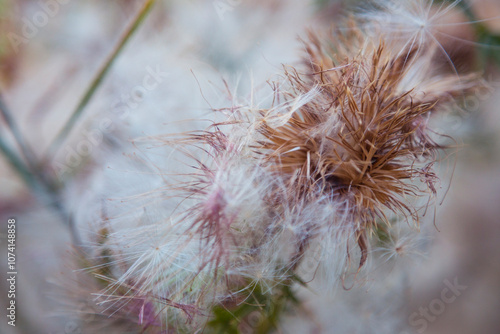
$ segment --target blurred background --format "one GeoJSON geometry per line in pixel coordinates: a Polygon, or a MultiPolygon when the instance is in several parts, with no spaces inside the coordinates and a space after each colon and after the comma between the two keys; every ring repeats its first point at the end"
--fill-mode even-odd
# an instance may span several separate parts
{"type": "MultiPolygon", "coordinates": [[[[74,318],[74,314],[87,314],[87,305],[71,301],[73,291],[62,288],[64,281],[72,279],[72,269],[66,263],[72,252],[72,243],[86,233],[85,226],[75,227],[75,216],[93,218],[96,208],[80,206],[82,198],[91,197],[95,188],[88,186],[99,170],[106,168],[106,159],[115,154],[121,154],[134,138],[204,128],[213,108],[225,107],[232,102],[227,87],[249,101],[259,98],[259,89],[281,70],[282,64],[299,64],[304,44],[297,38],[306,36],[307,29],[327,29],[365,1],[301,0],[186,0],[157,1],[147,15],[141,0],[0,0],[0,180],[0,307],[0,333],[88,333],[74,318]],[[7,306],[7,220],[16,218],[17,311],[16,327],[8,326],[5,314],[7,306]],[[144,19],[136,27],[131,25],[135,19],[144,19]]],[[[426,216],[422,229],[426,236],[426,253],[414,261],[403,256],[397,265],[407,268],[397,274],[407,276],[403,286],[391,276],[392,265],[375,271],[370,283],[350,290],[327,294],[313,288],[300,294],[305,303],[301,316],[283,319],[281,333],[393,333],[396,327],[399,333],[500,333],[500,87],[498,83],[500,64],[500,2],[496,0],[466,0],[452,3],[443,22],[435,27],[443,52],[439,58],[444,70],[462,74],[477,70],[484,74],[485,88],[459,102],[460,106],[449,114],[436,117],[435,126],[456,140],[440,170],[442,203],[426,216]]],[[[435,0],[433,11],[451,4],[435,0]]]]}

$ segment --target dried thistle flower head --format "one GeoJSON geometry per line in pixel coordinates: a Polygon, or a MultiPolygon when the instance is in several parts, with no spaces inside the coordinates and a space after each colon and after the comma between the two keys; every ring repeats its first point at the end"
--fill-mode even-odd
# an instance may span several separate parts
{"type": "MultiPolygon", "coordinates": [[[[375,229],[378,221],[389,223],[386,217],[387,210],[418,222],[418,213],[407,198],[436,192],[435,185],[436,177],[432,169],[437,150],[444,148],[432,139],[427,128],[429,116],[474,86],[475,75],[459,78],[455,76],[431,76],[419,66],[429,63],[434,53],[421,51],[418,47],[399,49],[387,44],[383,39],[370,39],[351,22],[351,30],[346,34],[338,33],[325,43],[311,32],[306,43],[307,57],[304,61],[310,66],[302,73],[290,67],[284,70],[290,91],[276,93],[283,98],[292,100],[314,93],[314,97],[289,114],[286,123],[276,126],[268,120],[282,111],[278,108],[262,111],[261,125],[257,131],[264,137],[256,143],[256,151],[265,157],[268,167],[282,177],[294,195],[289,197],[313,202],[325,196],[345,206],[344,210],[349,211],[349,221],[356,233],[362,252],[366,253],[366,234],[375,229]],[[421,179],[428,189],[422,189],[412,183],[414,179],[421,179]]],[[[331,221],[323,224],[337,224],[337,220],[333,216],[331,221]]],[[[364,255],[361,264],[365,261],[364,255]]]]}

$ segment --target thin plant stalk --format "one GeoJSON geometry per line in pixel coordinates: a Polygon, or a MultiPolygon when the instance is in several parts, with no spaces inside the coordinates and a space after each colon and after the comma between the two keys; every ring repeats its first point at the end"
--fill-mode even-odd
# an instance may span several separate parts
{"type": "Polygon", "coordinates": [[[27,185],[35,193],[40,194],[41,199],[48,205],[54,208],[61,218],[64,223],[68,226],[71,237],[75,247],[79,247],[80,243],[80,238],[74,226],[72,218],[58,200],[58,190],[54,183],[48,178],[39,167],[39,163],[33,151],[23,138],[22,134],[4,101],[0,92],[0,113],[4,119],[7,126],[11,131],[25,161],[12,149],[9,146],[5,140],[0,135],[0,152],[4,155],[14,171],[16,171],[27,185]]]}
{"type": "Polygon", "coordinates": [[[71,116],[49,147],[44,161],[51,161],[52,157],[56,154],[62,144],[73,128],[91,99],[101,84],[111,68],[113,64],[131,37],[144,20],[154,4],[155,4],[156,0],[146,0],[136,16],[125,31],[115,47],[104,63],[101,68],[97,73],[71,116]]]}
{"type": "Polygon", "coordinates": [[[71,217],[57,200],[57,195],[52,187],[46,183],[43,179],[31,171],[12,149],[7,144],[0,135],[0,152],[5,156],[7,161],[27,185],[35,193],[42,194],[41,198],[48,205],[56,209],[64,224],[68,226],[71,237],[75,247],[79,247],[81,243],[80,238],[75,228],[71,217]],[[49,198],[42,195],[49,194],[49,198]]]}
{"type": "Polygon", "coordinates": [[[11,166],[19,175],[29,187],[34,189],[38,188],[36,179],[31,172],[25,165],[25,164],[9,146],[0,135],[0,151],[5,157],[7,161],[11,166]]]}
{"type": "Polygon", "coordinates": [[[36,157],[33,151],[29,145],[25,141],[22,135],[20,130],[15,122],[14,117],[13,119],[12,114],[7,107],[3,100],[2,94],[0,91],[0,112],[6,123],[13,135],[15,140],[20,148],[21,152],[27,163],[32,169],[37,165],[36,161],[36,157]]]}

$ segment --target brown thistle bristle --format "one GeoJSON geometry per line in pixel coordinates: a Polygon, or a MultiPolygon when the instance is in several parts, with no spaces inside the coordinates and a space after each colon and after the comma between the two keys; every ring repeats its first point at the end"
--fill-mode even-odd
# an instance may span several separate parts
{"type": "MultiPolygon", "coordinates": [[[[366,259],[366,243],[363,234],[372,230],[378,218],[389,223],[384,212],[387,210],[418,222],[417,212],[404,198],[408,196],[417,196],[425,192],[408,181],[417,177],[424,180],[430,192],[435,193],[434,181],[436,176],[429,170],[431,165],[419,168],[416,163],[433,158],[435,152],[443,147],[433,141],[426,132],[427,117],[437,106],[464,91],[464,85],[452,85],[450,78],[442,78],[443,85],[435,85],[433,91],[421,93],[402,83],[417,58],[427,56],[415,48],[404,52],[395,52],[381,41],[377,43],[367,43],[355,54],[349,56],[349,50],[331,50],[325,52],[318,38],[310,33],[310,42],[306,48],[311,74],[299,74],[294,68],[284,70],[292,92],[282,94],[290,98],[305,94],[318,86],[319,94],[292,114],[286,124],[274,128],[266,119],[274,110],[262,111],[262,120],[259,131],[265,138],[260,141],[256,150],[264,155],[271,168],[279,173],[288,174],[292,191],[299,197],[314,200],[317,194],[327,195],[345,202],[349,207],[358,233],[358,243],[362,251],[361,266],[366,259]],[[341,59],[338,65],[334,59],[341,59]]],[[[362,34],[355,30],[351,34],[358,39],[362,34]]]]}

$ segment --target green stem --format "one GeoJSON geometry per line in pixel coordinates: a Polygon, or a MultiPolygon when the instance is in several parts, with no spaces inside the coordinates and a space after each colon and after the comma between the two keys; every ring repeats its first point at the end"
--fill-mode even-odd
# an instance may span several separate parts
{"type": "Polygon", "coordinates": [[[24,140],[19,129],[16,124],[12,115],[3,100],[2,94],[0,90],[0,112],[11,131],[28,165],[33,169],[36,165],[36,157],[33,151],[29,146],[24,140]]]}
{"type": "Polygon", "coordinates": [[[144,20],[154,4],[157,0],[146,0],[138,13],[124,33],[115,47],[112,53],[108,57],[101,68],[96,75],[69,119],[49,147],[45,161],[51,161],[51,159],[56,153],[80,117],[83,111],[99,87],[109,71],[114,62],[123,49],[126,44],[134,33],[144,20]]]}
{"type": "Polygon", "coordinates": [[[21,151],[21,155],[25,157],[26,164],[14,150],[10,148],[6,141],[0,135],[0,150],[7,159],[14,171],[18,173],[27,185],[33,192],[41,195],[41,200],[50,206],[54,208],[61,217],[63,222],[68,225],[73,242],[77,248],[80,244],[80,239],[71,217],[59,202],[58,194],[58,190],[54,183],[38,168],[38,160],[30,147],[25,141],[12,115],[3,100],[0,92],[0,113],[3,117],[21,151]]]}
{"type": "Polygon", "coordinates": [[[14,171],[16,171],[29,187],[35,189],[39,188],[38,184],[36,179],[30,171],[25,165],[23,161],[17,156],[13,150],[12,151],[2,137],[0,137],[0,150],[6,158],[9,164],[10,164],[14,171]]]}

